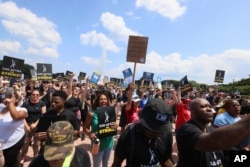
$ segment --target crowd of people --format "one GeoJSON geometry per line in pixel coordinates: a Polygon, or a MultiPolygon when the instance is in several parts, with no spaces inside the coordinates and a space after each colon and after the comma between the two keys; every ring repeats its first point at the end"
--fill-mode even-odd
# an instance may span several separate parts
{"type": "Polygon", "coordinates": [[[33,155],[30,167],[39,166],[62,167],[66,166],[99,167],[108,167],[110,163],[114,167],[121,167],[124,163],[130,167],[144,166],[187,167],[193,166],[202,167],[214,167],[229,166],[229,160],[228,151],[250,151],[250,114],[250,99],[224,93],[200,91],[182,92],[180,88],[167,90],[156,88],[141,87],[133,83],[128,84],[126,88],[114,84],[92,85],[87,77],[83,83],[73,81],[76,74],[72,73],[67,80],[62,81],[54,79],[48,81],[26,80],[10,82],[0,77],[0,167],[22,167],[26,160],[28,150],[31,146],[33,155]],[[110,129],[119,129],[116,135],[103,137],[99,136],[100,120],[97,109],[110,106],[114,106],[116,110],[117,121],[108,122],[110,129]],[[83,143],[87,136],[91,141],[90,145],[94,147],[96,139],[100,140],[98,153],[92,154],[80,146],[74,146],[74,142],[79,138],[83,143]],[[46,127],[41,127],[42,120],[54,117],[59,119],[46,127]],[[115,155],[110,162],[112,149],[115,155]]]}

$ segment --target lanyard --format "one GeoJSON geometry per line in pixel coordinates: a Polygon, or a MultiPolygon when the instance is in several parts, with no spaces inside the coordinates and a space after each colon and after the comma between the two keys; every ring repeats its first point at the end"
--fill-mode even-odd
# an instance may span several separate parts
{"type": "Polygon", "coordinates": [[[72,153],[66,157],[63,163],[62,167],[69,167],[72,159],[75,152],[76,151],[72,151],[72,153]]]}

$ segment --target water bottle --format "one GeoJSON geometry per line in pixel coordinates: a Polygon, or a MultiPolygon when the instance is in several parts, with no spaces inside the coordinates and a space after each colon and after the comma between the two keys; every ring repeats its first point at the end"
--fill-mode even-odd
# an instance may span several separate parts
{"type": "Polygon", "coordinates": [[[94,154],[94,155],[98,153],[99,152],[100,140],[98,138],[94,140],[92,148],[92,154],[94,154]]]}
{"type": "Polygon", "coordinates": [[[82,104],[81,109],[84,110],[85,108],[85,101],[83,101],[82,104]]]}

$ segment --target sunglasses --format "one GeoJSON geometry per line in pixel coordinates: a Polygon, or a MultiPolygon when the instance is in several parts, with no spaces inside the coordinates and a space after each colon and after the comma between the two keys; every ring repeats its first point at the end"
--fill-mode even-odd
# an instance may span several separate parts
{"type": "Polygon", "coordinates": [[[39,94],[32,94],[32,96],[39,96],[39,94]]]}

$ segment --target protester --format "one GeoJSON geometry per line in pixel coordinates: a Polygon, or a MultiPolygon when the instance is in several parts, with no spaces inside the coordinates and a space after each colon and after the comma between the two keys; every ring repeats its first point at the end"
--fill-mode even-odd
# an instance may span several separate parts
{"type": "Polygon", "coordinates": [[[187,122],[182,125],[177,132],[176,137],[178,148],[179,159],[177,166],[180,167],[189,167],[193,166],[198,167],[218,167],[223,166],[223,152],[219,150],[222,150],[231,147],[238,144],[245,138],[250,134],[250,129],[248,128],[250,125],[250,115],[247,115],[246,118],[241,120],[236,123],[218,128],[214,130],[207,124],[213,121],[213,116],[212,105],[205,99],[201,98],[197,98],[190,103],[191,119],[187,122]]]}
{"type": "Polygon", "coordinates": [[[175,108],[177,116],[176,114],[176,122],[175,127],[176,131],[178,130],[181,125],[189,120],[190,120],[191,116],[191,114],[189,108],[189,104],[191,100],[188,98],[182,98],[181,94],[181,90],[179,87],[177,91],[173,90],[171,90],[171,93],[173,100],[176,104],[175,108]]]}
{"type": "MultiPolygon", "coordinates": [[[[52,100],[51,109],[47,110],[47,112],[42,116],[57,116],[64,115],[66,116],[66,120],[71,123],[74,129],[74,134],[75,138],[77,138],[79,134],[79,132],[80,126],[75,114],[71,111],[64,108],[65,103],[67,96],[67,94],[63,91],[55,91],[52,95],[52,100]]],[[[41,147],[39,152],[43,152],[44,142],[46,138],[46,131],[44,132],[40,132],[36,133],[36,137],[41,141],[41,147]]]]}
{"type": "Polygon", "coordinates": [[[139,119],[138,114],[141,109],[140,109],[139,105],[141,101],[141,99],[134,91],[135,88],[134,87],[130,85],[130,90],[128,92],[128,101],[126,105],[125,111],[127,123],[128,124],[136,122],[138,122],[139,119]]]}
{"type": "Polygon", "coordinates": [[[34,137],[36,132],[37,127],[39,120],[39,119],[46,111],[46,107],[45,103],[41,100],[40,99],[39,89],[33,89],[32,94],[31,92],[30,98],[26,101],[24,103],[22,106],[22,107],[26,108],[28,113],[28,117],[24,120],[25,129],[26,133],[25,134],[25,138],[24,143],[21,150],[19,164],[22,165],[24,164],[26,155],[28,151],[29,145],[32,145],[33,151],[33,158],[37,156],[38,155],[39,147],[39,140],[38,140],[34,137]]]}
{"type": "Polygon", "coordinates": [[[65,108],[70,110],[77,115],[77,112],[80,112],[80,110],[82,103],[82,99],[80,91],[80,86],[74,85],[73,84],[73,77],[76,75],[73,73],[69,75],[69,77],[68,88],[66,92],[67,94],[67,98],[65,104],[65,108]]]}
{"type": "Polygon", "coordinates": [[[46,108],[48,111],[51,107],[51,101],[52,93],[56,90],[53,87],[49,86],[51,83],[49,81],[46,80],[42,81],[42,82],[39,89],[40,91],[40,96],[41,94],[40,99],[46,104],[46,108]]]}
{"type": "Polygon", "coordinates": [[[250,113],[250,99],[248,98],[242,98],[239,100],[240,106],[241,104],[241,109],[240,114],[242,118],[245,114],[246,115],[250,113]]]}
{"type": "Polygon", "coordinates": [[[219,127],[227,125],[232,124],[240,120],[241,119],[240,115],[240,111],[241,109],[240,105],[238,101],[234,99],[230,99],[226,101],[224,105],[225,112],[222,113],[216,116],[214,121],[213,123],[214,127],[219,127]]]}
{"type": "MultiPolygon", "coordinates": [[[[84,125],[85,123],[84,117],[82,120],[81,117],[83,115],[84,115],[86,119],[86,113],[82,114],[81,110],[85,107],[86,94],[88,89],[89,82],[89,78],[86,79],[85,88],[86,89],[81,89],[81,86],[79,85],[73,85],[73,78],[75,75],[73,72],[69,77],[69,81],[68,88],[66,92],[67,92],[67,98],[65,104],[65,109],[68,109],[72,111],[76,116],[80,126],[82,121],[84,125]],[[82,106],[83,105],[85,106],[82,106]]],[[[83,137],[81,135],[85,136],[84,132],[83,134],[79,133],[79,136],[83,137]]],[[[82,126],[85,127],[85,125],[82,126]]]]}
{"type": "Polygon", "coordinates": [[[25,95],[25,100],[28,100],[30,97],[31,93],[34,88],[33,81],[31,80],[27,80],[25,88],[25,93],[26,97],[25,95]]]}
{"type": "Polygon", "coordinates": [[[80,110],[81,112],[81,123],[83,131],[82,132],[80,135],[82,141],[85,140],[85,135],[86,137],[84,130],[86,126],[86,118],[92,106],[91,105],[91,97],[90,93],[88,89],[88,85],[86,85],[87,83],[86,84],[81,86],[81,90],[84,91],[86,91],[86,93],[85,97],[82,102],[82,105],[80,110]]]}
{"type": "Polygon", "coordinates": [[[24,120],[27,116],[27,111],[25,108],[18,106],[19,103],[22,98],[20,95],[12,90],[9,96],[5,93],[5,97],[3,100],[3,104],[0,105],[0,140],[2,144],[1,150],[2,149],[5,160],[5,166],[8,167],[18,167],[18,158],[19,152],[24,142],[25,135],[24,126],[24,120]]]}
{"type": "Polygon", "coordinates": [[[135,89],[136,91],[136,85],[131,83],[128,86],[127,93],[126,91],[127,98],[127,102],[125,108],[121,114],[121,118],[120,119],[121,121],[125,120],[127,122],[122,124],[121,123],[120,121],[120,125],[124,125],[122,126],[121,127],[121,134],[122,134],[128,124],[138,122],[139,120],[138,114],[140,110],[141,110],[139,106],[141,101],[140,97],[136,94],[135,89]]]}
{"type": "MultiPolygon", "coordinates": [[[[93,105],[93,112],[89,112],[86,119],[86,123],[85,134],[87,134],[91,140],[92,142],[92,147],[93,145],[93,141],[98,138],[98,134],[99,124],[97,112],[97,107],[105,107],[110,106],[111,102],[111,100],[104,90],[104,93],[103,91],[98,94],[97,93],[97,97],[93,105]]],[[[110,158],[111,152],[113,148],[114,144],[114,138],[113,136],[109,136],[109,137],[100,138],[100,146],[99,151],[98,153],[94,155],[92,153],[93,163],[93,167],[100,167],[102,164],[102,167],[108,167],[108,162],[110,158]]],[[[118,127],[119,126],[115,123],[117,122],[111,122],[110,125],[110,127],[114,129],[118,127]]]]}
{"type": "Polygon", "coordinates": [[[122,131],[124,131],[127,124],[126,115],[126,111],[125,113],[126,109],[126,105],[128,101],[127,94],[127,93],[129,90],[130,89],[129,86],[128,87],[127,86],[123,92],[123,94],[121,104],[121,113],[119,123],[119,127],[121,128],[120,133],[120,134],[124,132],[122,131]]]}
{"type": "MultiPolygon", "coordinates": [[[[217,128],[228,125],[233,124],[237,122],[241,119],[240,113],[241,109],[241,107],[237,99],[230,99],[226,101],[224,106],[225,110],[226,111],[216,116],[214,122],[213,121],[213,126],[217,128]]],[[[250,144],[250,136],[248,137],[240,142],[240,143],[232,147],[224,149],[223,151],[224,153],[225,160],[228,160],[223,162],[227,163],[227,166],[229,166],[229,152],[233,150],[236,151],[236,150],[238,151],[248,149],[248,145],[250,144]]]]}
{"type": "Polygon", "coordinates": [[[112,167],[121,167],[123,161],[126,159],[127,166],[139,167],[142,166],[160,166],[167,167],[174,166],[171,159],[173,138],[172,137],[170,118],[171,108],[161,99],[155,98],[151,98],[148,102],[144,108],[140,111],[139,116],[139,123],[130,124],[121,135],[118,140],[114,155],[114,159],[112,167]]]}
{"type": "Polygon", "coordinates": [[[91,167],[91,164],[89,155],[86,150],[85,151],[82,147],[76,146],[74,146],[74,130],[72,125],[67,121],[57,121],[48,128],[46,136],[46,144],[44,150],[44,152],[37,157],[30,163],[29,167],[91,167]]]}

